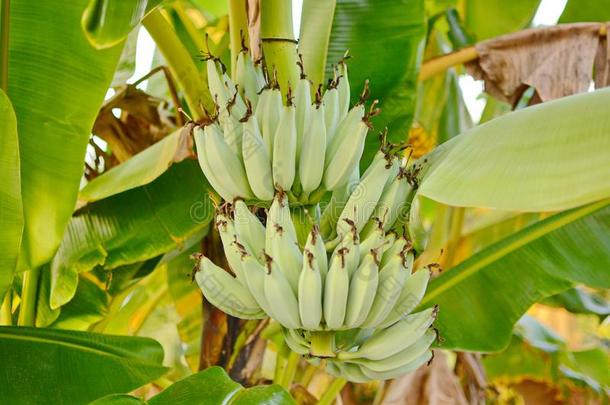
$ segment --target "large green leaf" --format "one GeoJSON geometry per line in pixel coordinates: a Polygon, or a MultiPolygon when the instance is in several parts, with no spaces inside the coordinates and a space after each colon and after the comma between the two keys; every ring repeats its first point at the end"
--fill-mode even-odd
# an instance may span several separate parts
{"type": "Polygon", "coordinates": [[[217,367],[212,367],[188,377],[175,383],[160,393],[146,401],[141,401],[136,398],[123,395],[114,395],[100,398],[89,405],[122,405],[137,404],[160,405],[171,404],[176,405],[241,404],[273,405],[296,404],[288,392],[278,385],[263,385],[245,389],[236,382],[231,380],[224,369],[217,367]]]}
{"type": "Polygon", "coordinates": [[[610,197],[610,117],[607,107],[610,102],[610,89],[602,89],[594,92],[567,97],[524,109],[499,117],[472,129],[442,145],[434,151],[431,158],[434,162],[422,181],[419,193],[434,200],[455,206],[474,206],[516,211],[553,211],[567,209],[610,197]]]}
{"type": "Polygon", "coordinates": [[[125,162],[113,168],[92,180],[80,191],[79,199],[90,202],[98,200],[150,183],[162,174],[177,160],[182,160],[187,152],[188,140],[190,136],[189,132],[181,129],[174,132],[131,158],[125,162]]]}
{"type": "Polygon", "coordinates": [[[121,45],[102,51],[95,50],[87,41],[80,28],[80,19],[87,0],[58,1],[18,0],[10,3],[9,87],[7,92],[13,104],[18,122],[21,165],[21,184],[25,222],[21,263],[25,267],[37,267],[50,260],[59,244],[74,207],[83,170],[83,162],[92,124],[111,80],[121,51],[121,45]]]}
{"type": "Polygon", "coordinates": [[[23,228],[23,213],[20,184],[19,149],[16,118],[10,101],[4,92],[0,89],[0,226],[0,276],[0,300],[2,300],[6,291],[10,285],[16,268],[23,228]]]}
{"type": "Polygon", "coordinates": [[[71,299],[75,291],[79,272],[88,271],[98,265],[102,265],[108,269],[149,259],[183,244],[190,237],[202,231],[212,219],[212,210],[210,201],[206,193],[207,185],[196,162],[189,160],[172,166],[168,171],[151,183],[90,204],[77,211],[70,222],[63,241],[52,263],[51,307],[55,308],[64,304],[71,299]]]}
{"type": "Polygon", "coordinates": [[[481,351],[498,351],[508,344],[513,325],[530,306],[537,301],[581,283],[602,288],[610,288],[610,273],[604,269],[610,268],[610,200],[600,202],[560,213],[538,222],[482,250],[432,281],[422,302],[422,306],[439,305],[440,309],[437,325],[444,340],[442,348],[481,351]]]}
{"type": "MultiPolygon", "coordinates": [[[[337,0],[336,5],[327,58],[327,77],[329,77],[331,65],[337,63],[347,49],[352,57],[349,61],[349,76],[352,93],[352,102],[358,99],[365,80],[370,79],[371,99],[379,99],[382,112],[374,121],[376,131],[382,130],[386,125],[389,129],[389,138],[393,141],[405,141],[414,113],[416,92],[416,82],[426,31],[423,0],[407,0],[399,2],[391,0],[337,0]]],[[[364,165],[369,161],[377,149],[378,141],[377,137],[371,133],[367,140],[367,147],[363,161],[364,165]]]]}
{"type": "Polygon", "coordinates": [[[559,20],[559,23],[584,22],[598,21],[603,22],[610,20],[610,9],[606,0],[569,0],[559,20]]]}
{"type": "Polygon", "coordinates": [[[465,2],[465,20],[467,28],[474,33],[478,41],[519,30],[525,28],[529,23],[533,17],[541,0],[513,0],[509,1],[497,0],[469,0],[465,2]]]}
{"type": "Polygon", "coordinates": [[[161,364],[163,357],[161,346],[153,340],[144,338],[112,336],[81,332],[45,329],[40,328],[0,327],[0,356],[2,363],[0,370],[0,382],[3,403],[18,404],[46,403],[51,404],[73,404],[86,403],[101,396],[113,393],[128,392],[163,375],[166,370],[161,364]]]}

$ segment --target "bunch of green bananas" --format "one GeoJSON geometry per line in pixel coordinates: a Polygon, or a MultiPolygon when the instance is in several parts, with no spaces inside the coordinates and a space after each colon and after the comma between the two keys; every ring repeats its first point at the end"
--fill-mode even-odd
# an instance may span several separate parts
{"type": "Polygon", "coordinates": [[[350,110],[350,92],[345,61],[341,60],[323,95],[321,86],[315,91],[301,68],[301,77],[294,86],[282,92],[273,76],[265,73],[259,64],[252,61],[246,48],[238,56],[233,81],[226,73],[222,64],[210,55],[206,60],[209,89],[218,108],[212,120],[193,130],[200,166],[209,182],[219,195],[228,202],[243,198],[249,203],[270,202],[278,189],[287,194],[291,204],[311,205],[317,203],[326,191],[338,190],[344,187],[358,166],[364,147],[365,138],[370,125],[369,117],[377,113],[375,101],[369,111],[365,112],[364,101],[368,92],[366,84],[360,101],[350,110]]]}
{"type": "Polygon", "coordinates": [[[301,247],[297,235],[297,229],[285,193],[277,193],[268,211],[266,227],[241,199],[217,214],[216,223],[233,276],[203,256],[200,261],[196,279],[205,296],[211,303],[230,315],[245,319],[272,318],[282,326],[285,341],[292,350],[313,361],[328,357],[326,365],[329,372],[356,381],[391,378],[407,372],[428,361],[431,355],[430,347],[436,336],[430,329],[437,313],[434,307],[411,315],[423,296],[430,276],[426,269],[412,273],[414,256],[407,238],[391,230],[399,211],[412,189],[402,166],[394,169],[395,159],[380,152],[344,203],[335,227],[333,239],[326,242],[314,224],[301,247]]]}

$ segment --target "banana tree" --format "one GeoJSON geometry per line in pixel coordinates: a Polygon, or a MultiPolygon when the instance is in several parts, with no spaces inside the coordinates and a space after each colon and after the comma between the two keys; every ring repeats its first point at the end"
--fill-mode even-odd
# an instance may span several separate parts
{"type": "MultiPolygon", "coordinates": [[[[431,361],[432,349],[482,353],[502,351],[514,340],[513,327],[531,305],[579,285],[608,289],[610,257],[610,156],[607,145],[610,122],[605,111],[610,91],[601,89],[524,108],[471,128],[461,120],[460,96],[446,58],[423,66],[422,75],[433,66],[438,75],[417,83],[422,58],[434,45],[447,46],[435,25],[446,6],[415,0],[396,2],[304,1],[299,34],[295,35],[289,1],[130,1],[95,0],[41,5],[25,0],[2,3],[1,119],[2,137],[2,268],[0,272],[1,318],[7,368],[1,375],[11,402],[40,401],[50,396],[59,402],[134,403],[167,401],[249,403],[331,402],[348,380],[353,386],[399,377],[431,361]],[[118,164],[112,162],[112,147],[95,155],[103,160],[92,179],[81,181],[87,145],[105,137],[96,115],[125,51],[129,33],[141,24],[151,34],[170,79],[159,94],[169,100],[168,135],[118,164]],[[493,236],[465,232],[469,222],[481,221],[477,208],[501,212],[526,222],[497,234],[498,222],[492,222],[493,236]],[[419,124],[440,134],[422,157],[404,142],[419,124]],[[274,385],[244,389],[217,367],[188,376],[211,364],[222,364],[233,378],[249,386],[256,380],[273,380],[274,385]],[[440,85],[455,91],[442,102],[422,104],[440,85]],[[457,248],[475,240],[479,249],[457,248]],[[80,372],[65,374],[66,363],[80,372]],[[110,378],[94,378],[101,369],[110,378]],[[46,356],[44,369],[34,364],[46,356]]],[[[488,26],[481,10],[497,9],[468,0],[465,27],[483,39],[525,26],[539,2],[518,1],[505,26],[488,26]]],[[[133,129],[127,106],[109,127],[133,129]]],[[[452,34],[462,30],[447,18],[452,34]]]]}

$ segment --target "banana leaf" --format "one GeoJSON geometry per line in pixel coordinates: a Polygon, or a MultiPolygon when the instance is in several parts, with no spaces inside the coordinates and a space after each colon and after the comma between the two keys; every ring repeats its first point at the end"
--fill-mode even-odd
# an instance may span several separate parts
{"type": "Polygon", "coordinates": [[[17,117],[21,165],[21,186],[25,224],[19,268],[27,269],[40,266],[50,260],[60,243],[66,226],[73,211],[83,170],[83,162],[92,124],[113,76],[122,47],[118,45],[101,51],[92,48],[80,30],[80,19],[87,0],[59,1],[18,0],[10,2],[9,63],[8,93],[17,117]]]}
{"type": "Polygon", "coordinates": [[[527,27],[534,16],[539,6],[540,0],[513,0],[509,2],[498,0],[469,0],[465,2],[465,21],[467,29],[473,33],[478,41],[523,29],[527,27]]]}
{"type": "Polygon", "coordinates": [[[190,132],[184,128],[175,131],[169,135],[122,163],[90,181],[79,193],[79,200],[90,202],[103,199],[122,192],[128,190],[151,183],[166,171],[174,162],[182,160],[190,154],[189,149],[190,132]]]}
{"type": "Polygon", "coordinates": [[[544,298],[568,289],[576,284],[584,284],[600,288],[610,288],[610,273],[604,270],[610,267],[610,201],[606,200],[554,215],[527,227],[485,248],[432,281],[422,301],[422,308],[436,304],[441,308],[436,324],[440,332],[442,348],[467,351],[490,352],[500,350],[509,344],[513,325],[532,304],[544,298]]]}
{"type": "Polygon", "coordinates": [[[421,183],[419,194],[448,205],[482,207],[513,211],[529,211],[533,212],[565,210],[610,197],[610,116],[607,112],[607,106],[610,101],[610,89],[603,89],[588,93],[570,96],[513,112],[487,122],[470,130],[438,147],[429,156],[431,164],[421,183]]]}
{"type": "Polygon", "coordinates": [[[10,101],[5,93],[0,89],[0,140],[0,209],[2,213],[0,217],[0,264],[0,302],[3,298],[12,281],[13,274],[17,267],[17,261],[23,229],[23,212],[20,185],[19,147],[17,129],[17,121],[10,101]]]}
{"type": "Polygon", "coordinates": [[[277,385],[262,385],[246,389],[230,379],[225,370],[219,367],[211,367],[206,370],[199,372],[175,383],[160,393],[145,402],[134,397],[123,395],[111,395],[94,401],[89,405],[124,405],[137,404],[160,405],[164,404],[185,405],[216,404],[225,404],[230,405],[247,404],[273,405],[278,404],[296,404],[289,394],[281,387],[277,385]]]}
{"type": "Polygon", "coordinates": [[[174,165],[161,176],[151,183],[90,204],[77,211],[70,222],[61,246],[51,264],[52,277],[50,302],[51,308],[56,308],[66,303],[73,297],[78,280],[78,273],[90,270],[99,265],[103,265],[107,270],[149,259],[181,246],[192,236],[198,234],[204,230],[212,219],[213,211],[211,203],[207,195],[207,184],[196,162],[189,160],[174,165]]]}
{"type": "Polygon", "coordinates": [[[362,164],[366,168],[380,144],[376,134],[387,126],[389,130],[389,140],[393,142],[404,141],[414,115],[416,92],[416,82],[426,31],[423,0],[407,0],[399,2],[388,0],[365,1],[337,0],[328,50],[326,70],[326,78],[332,77],[332,65],[337,63],[348,49],[351,56],[348,63],[352,102],[357,102],[366,79],[370,80],[370,100],[379,99],[382,113],[372,121],[376,130],[369,132],[362,164]]]}
{"type": "Polygon", "coordinates": [[[54,404],[68,403],[72,404],[85,403],[108,394],[128,392],[163,375],[167,370],[162,366],[163,352],[160,345],[153,340],[144,338],[106,335],[72,331],[37,328],[11,327],[2,326],[0,330],[0,356],[2,363],[0,370],[0,386],[2,386],[2,399],[3,403],[18,404],[45,403],[54,404]]]}

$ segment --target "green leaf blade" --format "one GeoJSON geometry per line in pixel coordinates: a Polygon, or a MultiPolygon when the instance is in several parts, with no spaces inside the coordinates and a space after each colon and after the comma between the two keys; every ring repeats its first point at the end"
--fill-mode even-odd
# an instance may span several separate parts
{"type": "Polygon", "coordinates": [[[25,268],[37,267],[50,260],[60,242],[76,201],[86,148],[93,122],[113,75],[121,50],[119,46],[100,51],[93,49],[82,34],[80,27],[80,19],[87,0],[64,2],[24,0],[11,3],[9,65],[10,71],[8,93],[12,101],[18,121],[21,164],[22,191],[25,221],[21,261],[25,268]]]}
{"type": "Polygon", "coordinates": [[[73,297],[77,285],[79,272],[88,271],[97,265],[102,265],[108,269],[149,259],[181,245],[190,237],[204,230],[212,219],[213,210],[206,192],[208,187],[196,162],[189,160],[174,165],[157,179],[148,184],[87,205],[77,212],[69,224],[61,246],[51,264],[51,307],[56,308],[66,303],[73,297]]]}
{"type": "Polygon", "coordinates": [[[474,128],[440,146],[436,151],[440,156],[425,175],[418,193],[437,201],[453,206],[484,207],[512,211],[536,212],[565,210],[610,197],[610,151],[610,117],[607,113],[607,106],[610,101],[610,88],[567,97],[520,110],[495,119],[474,128]]]}
{"type": "MultiPolygon", "coordinates": [[[[416,84],[426,31],[424,11],[424,2],[420,0],[408,0],[399,2],[388,0],[367,1],[337,0],[327,55],[326,78],[332,77],[331,65],[337,63],[348,49],[351,56],[348,63],[352,102],[357,101],[366,79],[370,80],[370,100],[379,99],[382,113],[372,121],[376,131],[380,131],[388,125],[390,142],[397,142],[405,140],[415,110],[416,84]]],[[[379,145],[375,132],[370,131],[361,165],[368,165],[379,145]]]]}
{"type": "Polygon", "coordinates": [[[85,403],[105,395],[113,393],[128,392],[163,375],[167,369],[162,366],[163,353],[161,346],[154,340],[144,338],[103,335],[89,333],[35,328],[9,327],[0,327],[0,356],[3,360],[3,366],[0,372],[0,383],[3,388],[3,400],[12,403],[22,403],[24,398],[37,403],[85,403]]]}
{"type": "Polygon", "coordinates": [[[610,266],[610,204],[607,200],[555,215],[530,226],[484,249],[432,281],[421,306],[440,305],[439,317],[436,324],[444,340],[442,348],[487,352],[500,350],[508,344],[513,325],[532,304],[546,297],[568,289],[578,282],[607,289],[610,285],[610,274],[602,270],[610,266]]]}
{"type": "Polygon", "coordinates": [[[0,138],[0,253],[0,300],[2,300],[12,281],[14,272],[16,269],[24,223],[21,192],[19,145],[17,130],[17,120],[11,103],[4,91],[0,90],[0,138]]]}

